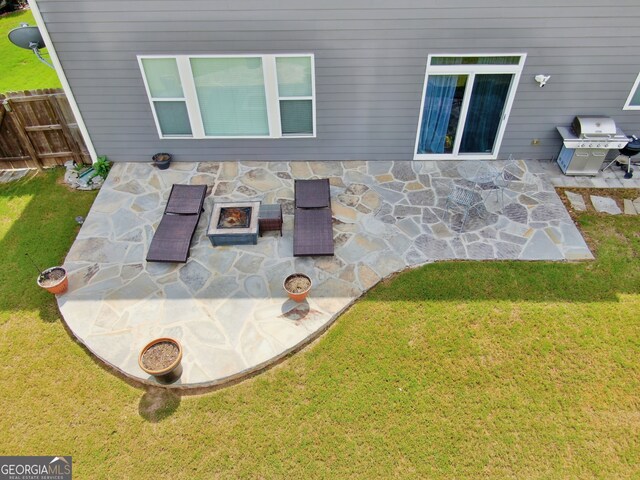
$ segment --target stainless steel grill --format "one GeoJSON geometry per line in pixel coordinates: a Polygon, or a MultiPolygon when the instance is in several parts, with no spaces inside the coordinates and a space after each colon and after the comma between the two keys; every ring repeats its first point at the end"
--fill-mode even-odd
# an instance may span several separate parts
{"type": "Polygon", "coordinates": [[[568,175],[596,175],[600,169],[609,149],[623,149],[629,140],[622,130],[617,127],[613,119],[605,116],[585,116],[575,116],[570,127],[556,127],[563,139],[563,147],[558,156],[557,161],[563,172],[568,175]]]}

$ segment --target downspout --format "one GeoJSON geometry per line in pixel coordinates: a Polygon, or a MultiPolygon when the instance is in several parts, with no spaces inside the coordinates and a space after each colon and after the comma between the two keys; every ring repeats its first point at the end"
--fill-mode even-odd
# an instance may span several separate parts
{"type": "Polygon", "coordinates": [[[87,128],[77,104],[74,96],[65,74],[50,36],[38,6],[36,0],[27,0],[39,30],[45,43],[50,59],[53,64],[71,108],[88,151],[91,158],[92,162],[96,162],[97,158],[97,154],[92,142],[87,128]]]}

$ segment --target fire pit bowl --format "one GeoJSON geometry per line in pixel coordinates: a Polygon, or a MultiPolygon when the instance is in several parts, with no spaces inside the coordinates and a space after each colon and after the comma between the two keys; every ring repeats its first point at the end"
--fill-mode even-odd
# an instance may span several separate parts
{"type": "Polygon", "coordinates": [[[222,202],[214,203],[207,231],[207,234],[213,246],[257,244],[258,234],[258,223],[260,203],[258,200],[254,202],[222,202]]]}
{"type": "Polygon", "coordinates": [[[252,214],[252,207],[221,207],[217,227],[222,229],[227,228],[249,228],[252,214]]]}

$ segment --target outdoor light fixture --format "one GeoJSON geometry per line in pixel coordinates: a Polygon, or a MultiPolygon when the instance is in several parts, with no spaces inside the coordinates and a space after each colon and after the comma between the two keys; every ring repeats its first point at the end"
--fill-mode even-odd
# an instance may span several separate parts
{"type": "Polygon", "coordinates": [[[539,87],[544,87],[550,78],[552,76],[548,75],[539,74],[534,77],[535,81],[539,84],[539,87]]]}
{"type": "Polygon", "coordinates": [[[32,50],[39,60],[46,65],[54,69],[54,66],[47,62],[42,56],[40,52],[40,48],[45,48],[45,44],[37,26],[30,26],[24,22],[20,27],[15,28],[8,33],[9,40],[15,45],[21,48],[32,50]]]}

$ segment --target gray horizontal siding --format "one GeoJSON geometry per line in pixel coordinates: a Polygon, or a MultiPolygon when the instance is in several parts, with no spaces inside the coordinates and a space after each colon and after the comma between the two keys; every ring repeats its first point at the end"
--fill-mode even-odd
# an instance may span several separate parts
{"type": "Polygon", "coordinates": [[[527,53],[527,59],[502,145],[500,157],[552,158],[561,146],[555,126],[569,123],[575,114],[610,114],[627,133],[640,132],[640,114],[621,110],[640,67],[634,60],[640,40],[640,5],[637,0],[614,0],[605,4],[595,0],[513,0],[448,0],[445,7],[440,0],[325,0],[281,0],[272,3],[259,0],[205,0],[176,2],[172,0],[115,1],[81,0],[37,0],[97,151],[113,160],[147,161],[156,151],[171,151],[178,160],[389,160],[412,159],[427,56],[434,53],[527,53]],[[159,140],[136,59],[137,54],[296,53],[314,53],[316,61],[317,139],[159,140]],[[532,78],[539,73],[553,75],[545,89],[540,89],[532,78]],[[533,138],[541,140],[539,145],[531,146],[533,138]]]}

